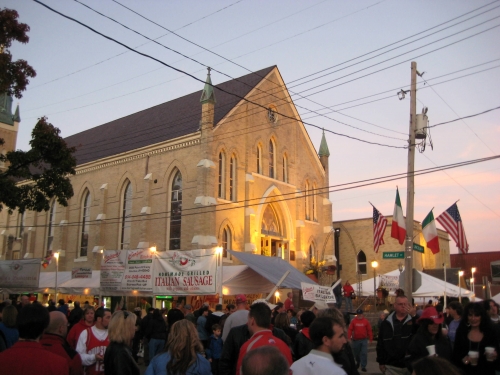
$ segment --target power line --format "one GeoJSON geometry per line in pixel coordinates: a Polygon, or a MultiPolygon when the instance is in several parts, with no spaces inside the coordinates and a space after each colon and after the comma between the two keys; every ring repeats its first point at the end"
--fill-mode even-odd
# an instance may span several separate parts
{"type": "MultiPolygon", "coordinates": [[[[135,53],[153,60],[178,72],[186,75],[202,83],[206,83],[189,73],[166,63],[154,57],[136,50],[119,41],[96,30],[87,25],[52,8],[38,0],[32,0],[37,3],[58,14],[65,18],[73,21],[99,35],[124,47],[135,53]]],[[[392,148],[405,148],[400,146],[394,146],[365,140],[329,130],[330,133],[365,143],[375,145],[392,148]]],[[[226,93],[234,96],[242,100],[253,104],[266,110],[268,109],[256,102],[252,102],[246,98],[227,91],[215,86],[212,86],[215,88],[226,93]]],[[[302,122],[306,125],[318,128],[319,129],[323,129],[322,127],[309,123],[302,122]]],[[[290,118],[291,119],[296,119],[283,113],[280,113],[281,116],[290,118]]]]}
{"type": "Polygon", "coordinates": [[[466,116],[460,117],[456,119],[428,126],[428,128],[433,128],[439,126],[440,126],[465,119],[475,117],[481,115],[500,109],[500,106],[498,106],[475,114],[466,116]]]}
{"type": "MultiPolygon", "coordinates": [[[[378,177],[312,189],[309,194],[298,197],[296,192],[287,193],[279,195],[280,201],[285,201],[301,199],[307,196],[313,196],[322,194],[326,192],[333,193],[347,190],[351,190],[401,179],[408,176],[407,172],[400,173],[378,177]]],[[[417,176],[470,165],[499,159],[500,155],[496,155],[489,157],[475,159],[434,167],[414,171],[413,175],[417,176]]],[[[217,212],[238,209],[243,209],[247,207],[259,204],[262,198],[259,197],[251,199],[247,199],[218,204],[216,208],[217,212]],[[244,206],[236,207],[233,206],[238,203],[242,203],[244,206]]],[[[126,218],[136,218],[128,222],[141,221],[160,220],[169,218],[170,210],[150,214],[151,217],[145,219],[144,215],[132,215],[126,218]],[[151,216],[164,215],[168,216],[157,218],[151,216]]],[[[182,210],[182,217],[205,214],[198,212],[200,208],[195,207],[182,210]]],[[[121,217],[107,218],[105,224],[114,224],[122,220],[122,216],[121,217]]],[[[96,220],[90,220],[88,225],[99,225],[103,222],[96,220]]],[[[81,221],[67,223],[66,226],[77,226],[81,224],[81,221]]],[[[35,225],[32,227],[47,227],[47,225],[35,225]]],[[[133,199],[139,200],[143,198],[138,197],[133,199]]],[[[81,208],[77,207],[73,210],[78,210],[81,208]]],[[[14,226],[9,228],[16,228],[14,226]]]]}

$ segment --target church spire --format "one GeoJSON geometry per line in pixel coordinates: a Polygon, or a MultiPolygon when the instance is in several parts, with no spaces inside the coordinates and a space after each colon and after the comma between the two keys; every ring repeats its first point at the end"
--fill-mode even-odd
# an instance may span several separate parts
{"type": "Polygon", "coordinates": [[[203,103],[201,104],[211,102],[209,103],[214,103],[216,102],[215,95],[212,83],[210,74],[211,68],[209,67],[207,68],[208,72],[204,88],[201,97],[200,102],[203,103]]]}
{"type": "Polygon", "coordinates": [[[20,113],[19,104],[17,104],[16,110],[14,115],[13,120],[16,122],[21,122],[20,113]]]}
{"type": "Polygon", "coordinates": [[[323,132],[320,146],[318,154],[320,157],[324,156],[329,157],[330,155],[330,154],[326,140],[325,135],[324,129],[323,128],[323,132]]]}

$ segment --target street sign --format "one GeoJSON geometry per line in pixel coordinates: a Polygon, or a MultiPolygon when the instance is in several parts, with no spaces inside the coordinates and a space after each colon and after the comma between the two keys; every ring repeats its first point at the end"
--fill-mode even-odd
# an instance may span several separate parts
{"type": "Polygon", "coordinates": [[[383,252],[383,259],[404,259],[404,251],[400,252],[383,252]]]}
{"type": "Polygon", "coordinates": [[[424,247],[418,244],[414,243],[413,244],[413,250],[417,251],[421,253],[424,253],[424,247]]]}

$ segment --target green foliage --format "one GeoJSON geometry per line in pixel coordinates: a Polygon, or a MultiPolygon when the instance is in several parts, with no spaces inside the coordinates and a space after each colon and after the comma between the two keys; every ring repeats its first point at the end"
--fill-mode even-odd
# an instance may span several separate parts
{"type": "Polygon", "coordinates": [[[0,161],[7,162],[7,169],[0,174],[0,211],[4,203],[11,211],[17,209],[21,212],[28,210],[38,211],[49,210],[50,200],[55,197],[60,205],[67,206],[69,198],[73,197],[73,189],[69,177],[75,173],[76,160],[73,155],[75,148],[69,148],[60,136],[60,130],[50,124],[44,116],[38,122],[33,129],[30,143],[31,149],[27,151],[11,151],[4,156],[0,156],[0,161]]]}
{"type": "Polygon", "coordinates": [[[17,19],[19,16],[15,10],[5,8],[0,11],[0,93],[6,93],[10,96],[14,96],[18,98],[22,98],[22,92],[26,90],[29,79],[36,76],[35,70],[24,60],[13,61],[9,49],[13,41],[17,41],[21,43],[28,43],[29,39],[27,33],[30,29],[28,25],[18,22],[17,19]]]}

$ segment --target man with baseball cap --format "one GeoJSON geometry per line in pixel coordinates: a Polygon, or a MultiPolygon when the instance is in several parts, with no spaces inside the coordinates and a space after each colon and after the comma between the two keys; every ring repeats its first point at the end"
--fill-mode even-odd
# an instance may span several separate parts
{"type": "Polygon", "coordinates": [[[366,372],[367,361],[368,353],[368,338],[372,344],[373,338],[372,329],[370,323],[364,316],[362,308],[356,311],[356,318],[352,320],[349,326],[348,331],[348,338],[349,342],[351,342],[357,367],[358,369],[361,364],[361,371],[366,372]]]}
{"type": "Polygon", "coordinates": [[[247,299],[244,294],[238,294],[236,297],[236,311],[229,316],[226,320],[224,326],[224,330],[222,336],[223,341],[225,341],[228,335],[231,328],[242,325],[247,323],[248,317],[248,308],[247,299]]]}

